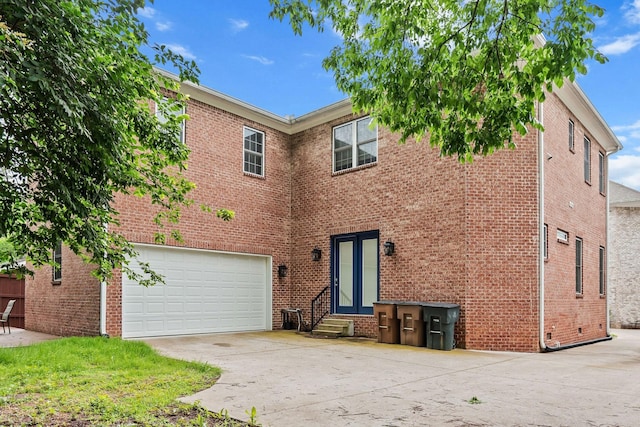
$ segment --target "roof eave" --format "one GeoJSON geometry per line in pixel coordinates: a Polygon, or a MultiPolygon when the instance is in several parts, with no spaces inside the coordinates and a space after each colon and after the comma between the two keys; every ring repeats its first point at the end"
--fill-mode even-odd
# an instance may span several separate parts
{"type": "Polygon", "coordinates": [[[582,90],[577,83],[566,80],[564,84],[561,88],[555,88],[554,91],[571,112],[585,127],[590,135],[606,150],[607,154],[612,154],[622,149],[623,147],[619,140],[601,115],[582,90]]]}

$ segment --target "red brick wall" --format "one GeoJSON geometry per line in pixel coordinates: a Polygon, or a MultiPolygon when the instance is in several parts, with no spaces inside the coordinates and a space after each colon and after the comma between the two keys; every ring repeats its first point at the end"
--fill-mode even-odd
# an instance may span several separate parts
{"type": "MultiPolygon", "coordinates": [[[[186,177],[197,185],[191,196],[196,201],[193,206],[184,210],[178,226],[184,240],[183,244],[168,240],[169,245],[243,253],[271,255],[273,268],[273,326],[280,326],[280,308],[289,307],[289,277],[278,279],[277,270],[278,264],[290,265],[289,255],[290,235],[290,175],[289,136],[280,132],[195,100],[190,100],[187,109],[190,119],[186,124],[186,141],[191,150],[186,177]],[[265,133],[265,170],[263,178],[243,174],[243,126],[247,126],[265,133]],[[225,222],[215,217],[215,213],[206,213],[199,208],[202,203],[214,208],[223,207],[235,211],[235,218],[230,222],[225,222]]],[[[119,219],[122,225],[118,230],[130,241],[140,243],[153,243],[153,234],[156,230],[151,221],[154,210],[147,199],[119,196],[114,207],[120,212],[119,219]]],[[[108,288],[108,334],[121,335],[121,318],[121,281],[118,275],[108,288]]]]}
{"type": "MultiPolygon", "coordinates": [[[[399,145],[397,136],[380,128],[377,164],[336,174],[332,173],[332,127],[354,119],[349,115],[291,136],[192,99],[186,110],[191,117],[186,126],[186,141],[192,151],[186,175],[196,183],[195,206],[184,210],[179,226],[185,243],[168,242],[173,245],[273,256],[273,326],[280,326],[280,307],[299,307],[308,323],[311,299],[330,283],[331,237],[339,234],[379,230],[380,242],[380,300],[453,302],[461,305],[461,317],[455,328],[458,347],[499,350],[538,351],[538,263],[539,228],[538,134],[535,130],[517,141],[518,149],[501,151],[466,166],[440,155],[425,142],[399,145]],[[243,124],[266,133],[265,178],[246,176],[243,172],[243,124]],[[236,218],[228,224],[199,209],[200,203],[235,210],[236,218]],[[391,258],[382,254],[382,242],[392,240],[397,250],[391,258]],[[277,267],[280,263],[289,266],[287,278],[278,278],[277,267]],[[310,260],[313,247],[323,250],[320,262],[310,260]]],[[[569,152],[566,143],[568,112],[554,95],[545,102],[545,151],[554,155],[552,160],[545,160],[545,221],[549,226],[549,258],[545,265],[545,328],[553,336],[547,345],[565,344],[604,336],[606,300],[598,295],[598,247],[605,244],[605,198],[598,193],[598,144],[592,137],[592,185],[587,185],[582,178],[582,125],[576,121],[576,154],[569,152]],[[584,238],[584,295],[575,298],[575,235],[584,238]],[[554,233],[558,227],[570,233],[569,246],[556,243],[554,233]]],[[[31,287],[33,325],[52,323],[56,304],[77,299],[87,303],[72,305],[75,317],[87,321],[77,335],[98,333],[99,288],[93,278],[95,294],[85,291],[89,267],[63,267],[63,285],[51,286],[50,270],[36,276],[31,287]],[[85,282],[85,289],[71,286],[85,282]]],[[[121,196],[116,199],[124,236],[136,243],[153,243],[152,209],[147,200],[121,196]]],[[[121,335],[121,277],[117,271],[107,292],[108,334],[121,335]]],[[[375,336],[377,330],[373,316],[343,316],[354,320],[357,335],[375,336]]]]}
{"type": "Polygon", "coordinates": [[[466,238],[468,242],[467,261],[467,289],[462,311],[466,319],[464,344],[467,348],[491,350],[537,351],[538,347],[538,202],[538,133],[532,129],[525,137],[518,136],[516,141],[517,148],[513,150],[505,149],[486,157],[478,157],[466,169],[466,238]]]}
{"type": "Polygon", "coordinates": [[[99,308],[100,304],[100,282],[91,275],[92,266],[84,264],[81,259],[72,253],[68,248],[63,246],[62,253],[62,279],[59,284],[52,284],[52,274],[51,267],[41,267],[33,277],[27,276],[25,295],[25,329],[32,330],[60,336],[91,336],[100,334],[99,308]]]}
{"type": "Polygon", "coordinates": [[[544,160],[545,176],[545,222],[548,226],[548,259],[545,263],[545,337],[550,336],[545,342],[550,347],[585,341],[606,336],[606,299],[599,295],[599,246],[606,247],[606,197],[598,192],[598,153],[603,150],[595,139],[556,97],[545,102],[544,118],[546,130],[544,138],[545,150],[553,158],[544,160]],[[583,238],[583,294],[577,297],[575,289],[575,237],[583,238]],[[585,183],[583,162],[584,158],[583,141],[585,134],[591,139],[591,184],[585,183]],[[575,150],[571,153],[568,142],[568,124],[570,118],[575,122],[574,132],[575,150]],[[557,228],[569,233],[568,244],[558,243],[556,236],[557,228]]]}
{"type": "MultiPolygon", "coordinates": [[[[332,174],[332,126],[350,121],[353,117],[348,116],[313,128],[294,136],[292,147],[293,164],[292,207],[292,304],[304,310],[305,320],[309,319],[310,301],[321,289],[330,284],[331,236],[347,233],[380,230],[380,299],[415,301],[445,301],[459,303],[464,299],[465,286],[464,167],[452,159],[441,159],[427,142],[398,145],[398,137],[383,129],[379,129],[378,164],[338,174],[332,174]],[[387,240],[394,241],[396,250],[393,256],[383,256],[382,243],[387,240]],[[323,255],[320,262],[311,261],[311,250],[315,247],[321,248],[323,255]]],[[[373,316],[340,316],[354,319],[356,335],[375,336],[377,330],[373,316]]]]}

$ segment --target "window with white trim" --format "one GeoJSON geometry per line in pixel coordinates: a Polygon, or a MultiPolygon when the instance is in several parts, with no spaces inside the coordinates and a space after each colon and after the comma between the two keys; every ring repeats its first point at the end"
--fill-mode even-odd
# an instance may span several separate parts
{"type": "Polygon", "coordinates": [[[557,233],[556,238],[557,236],[557,241],[563,243],[568,244],[569,234],[569,233],[563,230],[559,229],[557,229],[557,233]]]}
{"type": "Polygon", "coordinates": [[[244,155],[244,172],[262,177],[264,176],[264,146],[265,136],[264,132],[259,131],[245,126],[243,130],[244,147],[243,151],[244,155]]]}
{"type": "Polygon", "coordinates": [[[573,152],[574,152],[575,149],[574,144],[574,122],[570,119],[569,118],[568,131],[568,138],[569,150],[573,152]]]}
{"type": "Polygon", "coordinates": [[[585,182],[589,183],[591,182],[590,161],[591,157],[590,152],[591,144],[589,139],[585,135],[584,140],[584,178],[585,182]]]}
{"type": "Polygon", "coordinates": [[[601,246],[599,248],[599,295],[605,295],[606,288],[605,285],[605,270],[606,272],[605,263],[605,248],[601,246]]]}
{"type": "Polygon", "coordinates": [[[576,265],[575,263],[576,272],[575,276],[576,294],[583,294],[583,242],[581,238],[577,237],[575,242],[576,246],[575,248],[576,252],[576,265]]]}
{"type": "MultiPolygon", "coordinates": [[[[163,124],[167,123],[169,120],[169,115],[176,117],[185,114],[185,107],[177,109],[171,108],[167,105],[169,100],[167,97],[163,97],[159,103],[166,104],[161,106],[156,103],[155,114],[159,121],[163,124]]],[[[180,132],[179,139],[181,143],[185,143],[185,120],[180,121],[180,132]]]]}
{"type": "Polygon", "coordinates": [[[58,242],[53,252],[53,258],[54,264],[52,270],[52,279],[54,283],[60,283],[62,276],[62,243],[58,242]]]}
{"type": "Polygon", "coordinates": [[[366,117],[333,128],[333,171],[336,172],[350,169],[367,164],[374,163],[377,161],[378,142],[377,131],[377,126],[372,126],[372,117],[366,117]]]}
{"type": "Polygon", "coordinates": [[[604,195],[605,193],[605,187],[606,183],[605,176],[605,157],[604,153],[600,152],[599,153],[599,160],[598,164],[599,170],[599,192],[604,195]]]}

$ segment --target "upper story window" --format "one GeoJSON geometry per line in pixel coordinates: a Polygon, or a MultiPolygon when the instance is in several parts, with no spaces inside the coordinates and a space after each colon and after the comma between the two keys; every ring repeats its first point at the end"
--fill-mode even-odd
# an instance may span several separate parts
{"type": "Polygon", "coordinates": [[[590,163],[591,156],[590,153],[591,144],[589,139],[585,135],[584,140],[584,178],[585,182],[589,183],[591,182],[590,163]]]}
{"type": "Polygon", "coordinates": [[[605,172],[605,155],[601,152],[599,152],[599,160],[598,164],[599,174],[599,191],[601,194],[605,194],[606,177],[605,172]]]}
{"type": "Polygon", "coordinates": [[[244,150],[243,148],[244,156],[244,172],[247,173],[263,177],[264,175],[264,147],[265,135],[263,132],[247,127],[243,127],[244,150]]]}
{"type": "MultiPolygon", "coordinates": [[[[163,97],[160,103],[165,105],[161,106],[156,104],[155,114],[158,119],[162,124],[166,123],[169,119],[170,115],[176,117],[185,114],[185,107],[175,110],[167,105],[168,101],[168,97],[163,97]]],[[[183,119],[180,123],[180,134],[179,136],[181,144],[185,142],[185,122],[183,119]]]]}
{"type": "Polygon", "coordinates": [[[570,118],[568,125],[568,140],[569,150],[573,152],[575,151],[574,140],[574,123],[570,118]]]}
{"type": "Polygon", "coordinates": [[[336,172],[353,168],[378,161],[377,160],[377,126],[371,126],[372,121],[372,117],[366,117],[338,126],[333,129],[333,171],[336,172]]]}
{"type": "Polygon", "coordinates": [[[53,268],[52,279],[54,283],[60,283],[62,276],[62,245],[59,241],[53,251],[53,259],[54,263],[53,268]]]}

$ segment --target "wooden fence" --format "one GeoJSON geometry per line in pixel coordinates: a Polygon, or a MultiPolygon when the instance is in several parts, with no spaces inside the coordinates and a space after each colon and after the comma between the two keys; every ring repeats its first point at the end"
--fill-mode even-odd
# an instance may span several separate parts
{"type": "Polygon", "coordinates": [[[25,283],[24,279],[17,279],[14,277],[4,274],[0,274],[0,316],[5,309],[9,300],[15,299],[16,301],[10,316],[10,326],[24,329],[25,321],[25,283]]]}

